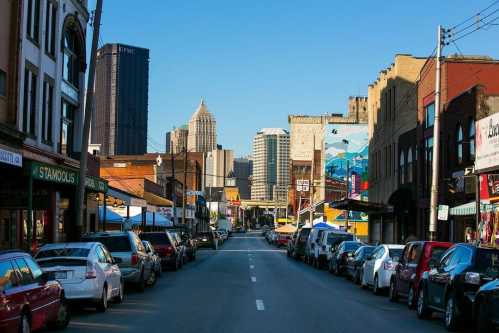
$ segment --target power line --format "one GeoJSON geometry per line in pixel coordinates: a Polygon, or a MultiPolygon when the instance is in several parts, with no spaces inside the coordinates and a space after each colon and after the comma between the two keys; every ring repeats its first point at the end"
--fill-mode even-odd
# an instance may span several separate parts
{"type": "MultiPolygon", "coordinates": [[[[451,42],[455,42],[464,38],[476,32],[489,26],[495,25],[493,23],[499,20],[499,15],[495,17],[486,22],[485,21],[483,25],[480,25],[474,29],[460,36],[455,37],[448,42],[447,44],[451,42]]],[[[499,9],[495,11],[495,12],[499,12],[499,9]]]]}
{"type": "Polygon", "coordinates": [[[450,30],[453,30],[462,25],[465,24],[471,20],[475,19],[488,10],[497,4],[499,4],[499,0],[496,0],[484,9],[471,16],[463,21],[457,24],[450,28],[450,30]]]}

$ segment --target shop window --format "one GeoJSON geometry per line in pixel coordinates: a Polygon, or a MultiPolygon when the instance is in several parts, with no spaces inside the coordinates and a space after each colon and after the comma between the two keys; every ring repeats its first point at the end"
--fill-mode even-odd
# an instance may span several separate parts
{"type": "Polygon", "coordinates": [[[435,107],[434,103],[430,104],[425,107],[425,128],[428,128],[433,126],[434,124],[435,111],[435,107]]]}
{"type": "Polygon", "coordinates": [[[407,177],[407,183],[412,183],[413,181],[413,158],[412,149],[413,148],[409,147],[407,155],[407,167],[406,165],[407,173],[406,171],[407,177]]]}
{"type": "Polygon", "coordinates": [[[399,160],[399,182],[401,185],[404,184],[405,176],[405,159],[404,152],[405,151],[401,150],[399,160]]]}
{"type": "Polygon", "coordinates": [[[476,132],[475,124],[475,120],[472,118],[470,118],[469,125],[468,133],[469,147],[469,156],[471,161],[475,160],[475,130],[476,132]]]}
{"type": "Polygon", "coordinates": [[[463,162],[463,130],[461,125],[459,124],[458,124],[456,132],[457,133],[456,142],[457,163],[460,164],[463,162]]]}

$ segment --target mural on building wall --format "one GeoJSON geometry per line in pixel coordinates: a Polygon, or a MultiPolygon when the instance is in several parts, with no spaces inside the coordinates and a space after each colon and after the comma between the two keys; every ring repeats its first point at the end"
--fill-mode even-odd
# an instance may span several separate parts
{"type": "Polygon", "coordinates": [[[325,141],[325,162],[326,200],[327,202],[345,199],[345,192],[347,189],[347,197],[353,199],[367,201],[368,197],[368,130],[366,124],[329,124],[326,126],[325,141]],[[348,176],[348,191],[347,188],[347,174],[348,176]]]}

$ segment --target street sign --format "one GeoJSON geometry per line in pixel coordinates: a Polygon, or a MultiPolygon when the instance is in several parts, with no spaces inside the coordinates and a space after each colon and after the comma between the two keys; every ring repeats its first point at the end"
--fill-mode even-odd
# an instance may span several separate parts
{"type": "Polygon", "coordinates": [[[447,205],[439,205],[438,208],[438,220],[446,221],[448,220],[449,206],[447,205]]]}
{"type": "Polygon", "coordinates": [[[307,192],[309,191],[310,183],[308,179],[297,179],[296,182],[296,191],[299,192],[307,192]]]}
{"type": "Polygon", "coordinates": [[[189,196],[196,196],[196,195],[200,196],[204,195],[204,192],[202,191],[192,191],[190,190],[186,192],[186,195],[189,196]]]}

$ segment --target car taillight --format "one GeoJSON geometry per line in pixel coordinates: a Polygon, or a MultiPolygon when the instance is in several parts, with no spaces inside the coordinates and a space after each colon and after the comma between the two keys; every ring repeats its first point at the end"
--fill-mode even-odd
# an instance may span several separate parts
{"type": "Polygon", "coordinates": [[[85,276],[86,279],[93,279],[97,277],[96,275],[96,271],[94,266],[92,262],[88,261],[87,262],[85,276]]]}
{"type": "Polygon", "coordinates": [[[137,265],[137,264],[139,261],[139,257],[137,253],[133,253],[131,256],[131,264],[132,266],[137,265]]]}

